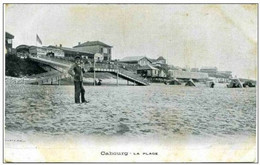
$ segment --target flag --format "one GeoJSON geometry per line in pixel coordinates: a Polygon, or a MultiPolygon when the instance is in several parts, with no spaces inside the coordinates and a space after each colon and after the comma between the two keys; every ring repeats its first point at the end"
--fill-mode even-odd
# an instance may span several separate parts
{"type": "Polygon", "coordinates": [[[42,42],[37,33],[36,36],[36,41],[40,43],[42,46],[42,42]]]}

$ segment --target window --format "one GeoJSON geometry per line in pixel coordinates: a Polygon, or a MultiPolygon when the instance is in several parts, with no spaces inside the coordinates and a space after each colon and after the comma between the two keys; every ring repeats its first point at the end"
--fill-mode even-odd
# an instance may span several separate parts
{"type": "Polygon", "coordinates": [[[111,53],[111,49],[109,47],[108,52],[110,55],[111,53]]]}
{"type": "Polygon", "coordinates": [[[12,39],[9,39],[7,40],[8,44],[12,44],[12,39]]]}
{"type": "Polygon", "coordinates": [[[108,49],[107,48],[103,48],[103,53],[107,53],[106,54],[108,53],[108,49]]]}
{"type": "Polygon", "coordinates": [[[103,53],[103,48],[101,48],[100,52],[103,53]]]}

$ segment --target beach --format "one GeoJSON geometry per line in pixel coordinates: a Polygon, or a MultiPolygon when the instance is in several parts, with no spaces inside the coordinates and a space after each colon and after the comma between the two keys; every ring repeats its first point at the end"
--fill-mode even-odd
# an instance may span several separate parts
{"type": "Polygon", "coordinates": [[[39,132],[51,135],[68,134],[80,134],[89,135],[93,134],[112,135],[138,135],[143,136],[152,135],[173,136],[177,134],[189,134],[205,136],[227,136],[235,134],[242,134],[255,135],[256,131],[256,88],[243,88],[239,89],[217,88],[174,86],[169,86],[158,84],[145,87],[139,86],[89,86],[85,87],[87,100],[91,102],[87,104],[74,104],[74,86],[48,86],[24,85],[6,86],[5,115],[5,122],[6,130],[32,133],[39,132]]]}
{"type": "MultiPolygon", "coordinates": [[[[87,100],[91,102],[84,104],[74,104],[74,86],[36,85],[25,85],[21,84],[11,85],[6,84],[5,93],[5,119],[6,153],[7,157],[20,150],[12,150],[13,146],[31,146],[33,151],[38,152],[41,147],[45,148],[45,153],[39,153],[45,155],[44,161],[60,161],[65,159],[64,154],[59,157],[50,156],[50,151],[57,151],[57,145],[62,148],[66,148],[67,141],[72,147],[69,152],[86,150],[82,145],[93,146],[92,150],[87,147],[86,153],[99,155],[98,157],[84,157],[84,155],[70,159],[81,161],[113,160],[160,161],[203,161],[207,160],[220,161],[241,161],[246,151],[252,155],[245,161],[252,161],[255,153],[256,119],[256,88],[227,88],[223,85],[215,88],[208,88],[204,86],[192,87],[152,84],[148,86],[85,86],[87,100]],[[124,151],[125,146],[131,145],[139,145],[139,150],[146,151],[147,145],[151,145],[153,151],[160,152],[161,157],[128,157],[124,159],[116,157],[100,157],[100,152],[104,150],[124,151]],[[174,153],[178,147],[187,153],[189,150],[191,157],[167,156],[168,152],[174,153]],[[223,152],[239,152],[231,158],[221,156],[213,157],[216,150],[223,152]],[[211,156],[194,158],[194,154],[199,151],[209,152],[211,156]],[[9,139],[23,139],[27,143],[16,142],[9,139]]],[[[15,158],[11,156],[12,160],[23,161],[24,157],[15,158]]],[[[132,151],[138,149],[132,146],[132,151]]],[[[41,160],[38,154],[37,160],[41,160]]]]}

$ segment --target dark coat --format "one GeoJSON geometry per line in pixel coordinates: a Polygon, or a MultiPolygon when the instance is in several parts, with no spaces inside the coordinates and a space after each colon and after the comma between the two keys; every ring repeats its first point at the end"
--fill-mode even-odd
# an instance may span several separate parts
{"type": "Polygon", "coordinates": [[[74,81],[83,81],[83,75],[85,72],[84,68],[83,68],[80,66],[76,64],[73,64],[69,70],[68,69],[68,73],[74,78],[74,81]]]}

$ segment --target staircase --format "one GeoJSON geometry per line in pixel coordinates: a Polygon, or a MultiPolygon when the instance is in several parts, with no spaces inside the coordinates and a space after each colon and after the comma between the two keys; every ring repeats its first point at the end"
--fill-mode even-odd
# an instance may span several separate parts
{"type": "MultiPolygon", "coordinates": [[[[118,66],[117,65],[109,64],[97,63],[95,66],[95,72],[108,72],[115,75],[118,75],[119,77],[129,81],[131,81],[137,84],[137,85],[141,85],[145,86],[149,85],[149,82],[145,79],[139,75],[135,73],[122,68],[118,68],[118,66]]],[[[91,67],[89,71],[92,72],[94,71],[94,67],[91,67]]]]}
{"type": "MultiPolygon", "coordinates": [[[[59,79],[69,77],[68,72],[69,67],[73,64],[73,62],[63,59],[61,59],[53,57],[40,56],[36,57],[30,56],[28,57],[33,61],[43,64],[49,65],[54,68],[58,70],[60,72],[53,73],[43,74],[35,80],[39,83],[43,83],[45,81],[50,82],[48,81],[56,80],[58,81],[59,79]]],[[[90,71],[91,72],[108,72],[118,76],[119,77],[135,83],[138,85],[146,86],[150,83],[145,79],[139,75],[135,73],[122,68],[119,68],[117,65],[113,64],[97,63],[96,62],[95,67],[91,67],[85,66],[85,69],[90,71]]]]}

